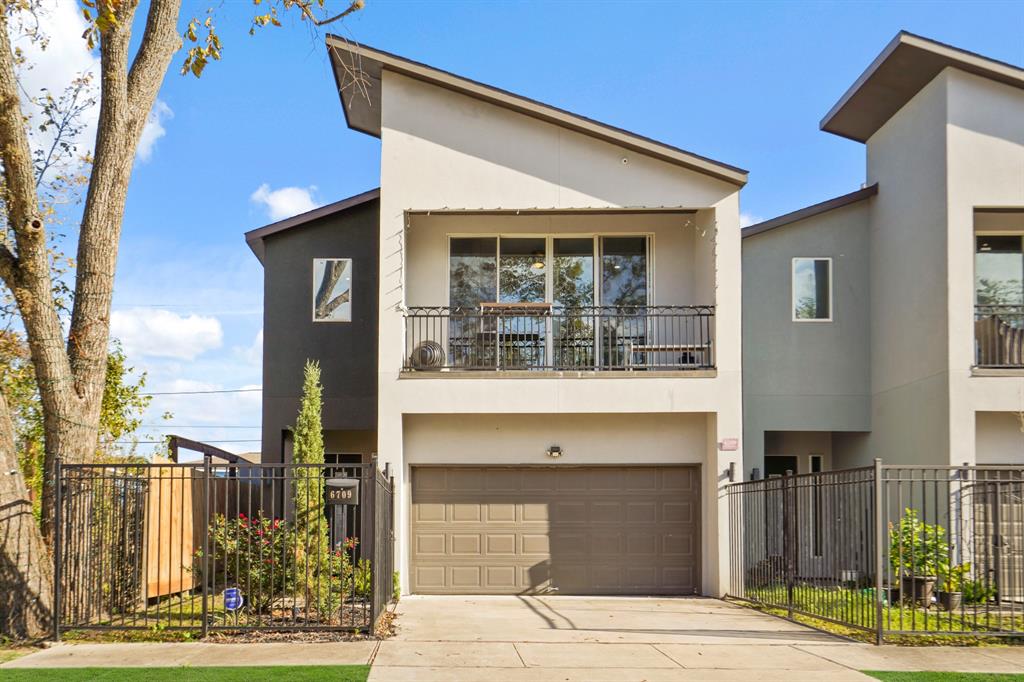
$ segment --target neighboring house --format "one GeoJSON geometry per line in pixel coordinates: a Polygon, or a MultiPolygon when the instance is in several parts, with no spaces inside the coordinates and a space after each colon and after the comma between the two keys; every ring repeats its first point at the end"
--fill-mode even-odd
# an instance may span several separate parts
{"type": "Polygon", "coordinates": [[[335,462],[365,461],[377,449],[377,331],[379,191],[373,190],[246,233],[246,241],[264,267],[264,328],[262,438],[262,463],[290,461],[291,435],[299,409],[305,360],[312,359],[320,362],[323,387],[323,421],[326,459],[335,462]],[[349,299],[327,312],[323,305],[318,312],[315,299],[329,264],[339,276],[334,289],[340,292],[325,303],[329,306],[347,291],[349,299]]]}
{"type": "Polygon", "coordinates": [[[893,40],[822,121],[821,129],[866,144],[867,180],[864,189],[743,230],[744,452],[747,477],[757,468],[762,475],[867,465],[877,456],[892,464],[1024,464],[1024,249],[1024,69],[902,32],[893,40]]]}

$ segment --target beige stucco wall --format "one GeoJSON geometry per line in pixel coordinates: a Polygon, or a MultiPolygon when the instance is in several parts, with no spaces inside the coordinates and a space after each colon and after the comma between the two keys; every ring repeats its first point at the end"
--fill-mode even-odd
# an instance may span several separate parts
{"type": "Polygon", "coordinates": [[[867,182],[879,184],[879,192],[871,203],[870,222],[871,391],[872,395],[871,431],[868,437],[854,442],[850,458],[858,465],[868,465],[874,457],[903,462],[946,462],[950,446],[945,432],[948,419],[946,320],[946,151],[947,79],[940,75],[925,87],[867,141],[867,182]]]}
{"type": "Polygon", "coordinates": [[[1024,464],[1024,431],[1022,427],[1021,414],[1017,412],[978,412],[975,416],[976,433],[975,431],[976,464],[1024,464]]]}
{"type": "Polygon", "coordinates": [[[948,208],[949,330],[948,339],[950,464],[974,461],[977,438],[975,432],[975,413],[987,411],[1016,411],[1024,409],[1024,376],[979,377],[971,375],[974,347],[974,253],[975,207],[1024,207],[1024,91],[959,71],[947,70],[944,74],[948,95],[948,208]]]}
{"type": "Polygon", "coordinates": [[[869,220],[873,198],[869,198],[743,239],[744,460],[746,477],[756,468],[762,471],[768,431],[865,431],[871,428],[869,220]],[[792,316],[792,260],[797,257],[826,257],[832,260],[832,321],[793,321],[792,316]]]}
{"type": "MultiPolygon", "coordinates": [[[[403,414],[519,413],[526,414],[703,413],[708,426],[705,447],[710,465],[703,474],[717,492],[724,481],[719,474],[743,456],[741,451],[714,453],[718,439],[741,436],[739,187],[480,101],[385,71],[382,82],[381,222],[378,456],[403,477],[405,473],[403,414]],[[716,376],[701,378],[659,378],[403,379],[398,376],[404,350],[402,307],[415,295],[405,280],[409,254],[407,212],[446,208],[505,208],[666,207],[698,208],[695,217],[699,233],[713,237],[698,241],[693,291],[697,297],[711,296],[716,304],[716,376]]],[[[709,595],[723,590],[728,571],[726,537],[718,532],[718,519],[726,514],[725,497],[709,494],[703,528],[714,539],[706,557],[714,566],[703,574],[709,595]]],[[[401,515],[398,525],[399,568],[407,575],[407,515],[401,515]]]]}

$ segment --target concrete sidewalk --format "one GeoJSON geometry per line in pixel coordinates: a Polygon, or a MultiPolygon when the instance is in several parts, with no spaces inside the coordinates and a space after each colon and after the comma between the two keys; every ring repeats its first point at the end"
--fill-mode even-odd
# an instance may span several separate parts
{"type": "Polygon", "coordinates": [[[762,680],[830,682],[869,679],[860,670],[992,672],[1024,674],[1024,647],[961,648],[955,647],[902,648],[854,643],[771,616],[714,599],[685,598],[475,597],[406,597],[399,602],[396,637],[382,642],[207,644],[61,644],[0,666],[4,668],[320,665],[372,664],[370,679],[377,682],[457,681],[462,682],[573,681],[762,680]]]}
{"type": "Polygon", "coordinates": [[[583,681],[608,682],[690,680],[810,680],[821,682],[870,679],[858,670],[911,670],[1008,673],[1024,674],[1024,647],[974,648],[940,647],[916,648],[882,647],[860,644],[621,644],[594,642],[542,643],[534,642],[418,642],[390,640],[382,642],[211,644],[203,643],[133,644],[60,644],[1,665],[0,669],[19,668],[257,666],[284,665],[335,665],[372,663],[370,680],[380,682],[464,681],[469,682],[583,681]]]}

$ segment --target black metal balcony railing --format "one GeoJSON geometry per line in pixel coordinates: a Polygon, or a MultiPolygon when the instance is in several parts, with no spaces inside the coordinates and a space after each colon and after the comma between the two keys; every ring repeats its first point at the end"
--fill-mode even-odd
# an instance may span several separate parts
{"type": "Polygon", "coordinates": [[[994,368],[1024,368],[1024,305],[975,305],[975,363],[977,367],[994,368]]]}
{"type": "Polygon", "coordinates": [[[412,307],[405,314],[405,354],[404,371],[442,371],[533,370],[573,371],[629,370],[694,370],[715,368],[713,338],[714,306],[597,306],[574,308],[554,307],[550,304],[483,304],[479,307],[412,307]]]}

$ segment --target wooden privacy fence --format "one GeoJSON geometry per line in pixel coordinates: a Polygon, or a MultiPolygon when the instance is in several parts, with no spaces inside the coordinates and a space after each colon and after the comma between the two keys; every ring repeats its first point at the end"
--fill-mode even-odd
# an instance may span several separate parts
{"type": "Polygon", "coordinates": [[[392,598],[394,543],[393,479],[373,463],[352,465],[216,464],[208,457],[198,463],[90,464],[58,465],[55,520],[55,637],[70,629],[117,629],[162,628],[196,630],[297,629],[372,630],[392,598]]]}

